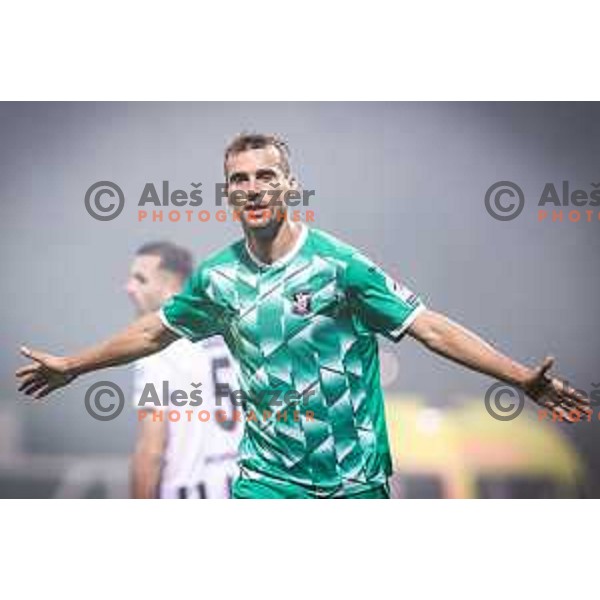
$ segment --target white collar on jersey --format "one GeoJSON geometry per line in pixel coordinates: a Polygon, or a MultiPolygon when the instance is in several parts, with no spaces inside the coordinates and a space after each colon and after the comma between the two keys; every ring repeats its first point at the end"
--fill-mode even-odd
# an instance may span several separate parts
{"type": "Polygon", "coordinates": [[[258,266],[262,268],[271,268],[280,266],[287,263],[293,259],[304,245],[308,232],[308,227],[301,223],[297,223],[300,228],[300,233],[292,249],[284,255],[272,263],[265,263],[258,258],[252,251],[249,246],[247,239],[245,245],[246,251],[251,260],[258,266]]]}

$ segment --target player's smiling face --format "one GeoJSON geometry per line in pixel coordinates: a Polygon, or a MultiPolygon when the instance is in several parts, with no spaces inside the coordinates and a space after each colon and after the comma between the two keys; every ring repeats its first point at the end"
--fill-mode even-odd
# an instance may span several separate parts
{"type": "Polygon", "coordinates": [[[251,149],[231,155],[227,160],[226,164],[228,191],[230,202],[235,210],[239,210],[245,228],[256,230],[271,227],[275,224],[283,222],[282,217],[286,210],[284,195],[288,190],[295,189],[293,181],[286,173],[279,150],[273,146],[257,149],[251,149]],[[279,192],[278,200],[281,206],[269,206],[269,203],[273,204],[275,192],[279,192]]]}

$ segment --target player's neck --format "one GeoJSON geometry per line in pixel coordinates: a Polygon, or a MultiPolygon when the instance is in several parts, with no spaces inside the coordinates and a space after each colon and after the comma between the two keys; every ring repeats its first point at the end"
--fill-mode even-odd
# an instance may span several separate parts
{"type": "Polygon", "coordinates": [[[294,249],[298,240],[302,233],[303,227],[299,224],[284,220],[282,224],[272,236],[257,235],[251,230],[246,232],[246,241],[249,249],[256,258],[261,262],[265,264],[271,264],[279,260],[284,257],[294,249]]]}

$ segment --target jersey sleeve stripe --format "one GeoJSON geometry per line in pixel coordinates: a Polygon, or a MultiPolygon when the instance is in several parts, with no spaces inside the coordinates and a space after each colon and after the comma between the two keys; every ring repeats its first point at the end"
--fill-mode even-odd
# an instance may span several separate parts
{"type": "Polygon", "coordinates": [[[409,326],[412,324],[419,314],[421,314],[426,308],[424,304],[418,304],[412,312],[403,322],[399,327],[389,333],[389,337],[395,342],[399,341],[403,336],[409,326]]]}
{"type": "Polygon", "coordinates": [[[174,325],[170,323],[162,307],[158,312],[158,316],[165,327],[181,337],[187,338],[188,336],[185,332],[174,325]]]}

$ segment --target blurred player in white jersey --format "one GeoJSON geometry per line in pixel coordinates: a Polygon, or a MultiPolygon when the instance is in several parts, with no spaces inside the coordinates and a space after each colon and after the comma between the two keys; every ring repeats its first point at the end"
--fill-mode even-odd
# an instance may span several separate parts
{"type": "MultiPolygon", "coordinates": [[[[230,498],[231,484],[237,473],[237,449],[241,436],[243,424],[239,418],[241,410],[234,410],[228,393],[237,388],[233,362],[221,337],[214,337],[196,344],[182,338],[160,352],[139,360],[134,366],[134,388],[133,401],[138,411],[138,433],[131,466],[131,495],[136,498],[230,498]],[[164,382],[168,382],[168,397],[176,390],[183,390],[187,396],[194,390],[201,390],[201,406],[157,407],[140,399],[157,396],[163,401],[164,382]],[[201,421],[197,416],[200,411],[211,413],[208,420],[201,421]],[[169,417],[169,411],[179,413],[179,419],[175,421],[169,417]],[[216,418],[214,413],[219,412],[228,418],[216,418]]],[[[140,316],[157,311],[164,302],[179,291],[193,269],[193,259],[187,250],[168,242],[147,243],[139,249],[132,263],[126,289],[140,316]]]]}

